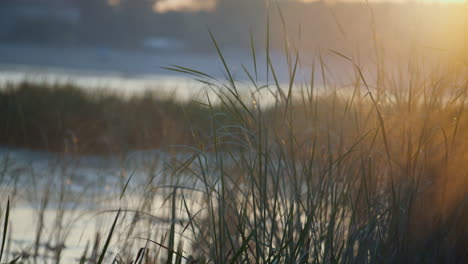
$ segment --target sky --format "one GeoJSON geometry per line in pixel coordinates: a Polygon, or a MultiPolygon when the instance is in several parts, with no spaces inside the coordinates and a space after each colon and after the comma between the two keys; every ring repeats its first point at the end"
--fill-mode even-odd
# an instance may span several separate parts
{"type": "MultiPolygon", "coordinates": [[[[154,11],[160,13],[164,13],[172,11],[191,11],[195,12],[200,11],[209,11],[213,10],[216,6],[217,0],[160,0],[155,3],[153,7],[154,11]]],[[[410,0],[408,1],[427,3],[461,3],[468,2],[468,0],[410,0]]],[[[408,0],[368,0],[371,2],[382,2],[386,1],[391,2],[403,2],[408,0]]],[[[320,0],[276,0],[279,1],[295,1],[308,3],[318,1],[320,0]]],[[[364,2],[367,0],[324,0],[327,1],[334,2],[341,1],[364,2]]],[[[112,1],[119,1],[117,0],[109,0],[112,1]]]]}
{"type": "MultiPolygon", "coordinates": [[[[215,9],[218,0],[159,0],[155,2],[153,7],[154,11],[158,13],[164,13],[174,11],[199,12],[197,11],[211,11],[215,9]]],[[[425,3],[436,3],[440,4],[461,3],[468,3],[468,0],[369,0],[367,1],[372,2],[394,2],[394,3],[410,1],[410,2],[425,3]]],[[[323,0],[321,1],[327,1],[331,3],[336,2],[366,2],[367,0],[323,0]]],[[[285,1],[309,3],[322,0],[277,0],[275,1],[285,1]]],[[[108,0],[108,3],[112,5],[118,5],[122,0],[108,0]]]]}

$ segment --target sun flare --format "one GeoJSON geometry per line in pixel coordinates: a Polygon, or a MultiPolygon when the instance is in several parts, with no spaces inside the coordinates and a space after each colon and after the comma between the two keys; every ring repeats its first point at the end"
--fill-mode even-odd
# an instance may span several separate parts
{"type": "Polygon", "coordinates": [[[164,13],[174,11],[192,11],[190,12],[199,11],[212,11],[216,7],[217,1],[215,0],[159,0],[161,1],[156,1],[153,7],[153,10],[158,13],[164,13]]]}
{"type": "MultiPolygon", "coordinates": [[[[468,1],[466,0],[416,0],[412,1],[404,0],[368,0],[370,2],[379,2],[400,3],[405,3],[405,2],[410,3],[414,3],[433,4],[459,4],[468,3],[468,1]]],[[[334,2],[332,3],[339,2],[367,2],[367,0],[324,0],[326,2],[334,2]]],[[[304,3],[311,3],[320,1],[322,0],[296,0],[296,1],[304,3]]]]}

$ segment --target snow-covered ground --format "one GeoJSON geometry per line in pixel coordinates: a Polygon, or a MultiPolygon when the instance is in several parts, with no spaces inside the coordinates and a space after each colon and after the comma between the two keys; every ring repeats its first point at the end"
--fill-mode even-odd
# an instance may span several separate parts
{"type": "MultiPolygon", "coordinates": [[[[82,256],[87,244],[91,248],[98,231],[103,241],[109,231],[118,208],[123,209],[125,213],[120,222],[115,237],[115,241],[110,248],[109,256],[121,251],[122,241],[128,241],[128,231],[137,211],[140,219],[129,240],[139,237],[145,237],[162,234],[169,229],[171,213],[170,207],[171,203],[166,203],[174,184],[194,188],[194,183],[187,177],[173,174],[172,167],[189,158],[190,154],[171,155],[161,151],[136,151],[127,155],[106,157],[102,156],[87,156],[75,157],[71,155],[33,151],[22,149],[0,148],[0,193],[2,200],[0,207],[3,221],[7,197],[11,200],[8,238],[10,243],[7,248],[10,260],[19,254],[35,255],[35,244],[39,245],[37,254],[39,260],[49,259],[51,263],[57,258],[55,249],[61,245],[65,246],[60,255],[63,263],[74,263],[82,256]]],[[[198,209],[197,200],[190,198],[192,194],[186,193],[186,198],[193,210],[198,209]]],[[[178,220],[185,221],[186,214],[179,212],[178,220]]],[[[89,248],[88,255],[92,254],[89,248]]]]}

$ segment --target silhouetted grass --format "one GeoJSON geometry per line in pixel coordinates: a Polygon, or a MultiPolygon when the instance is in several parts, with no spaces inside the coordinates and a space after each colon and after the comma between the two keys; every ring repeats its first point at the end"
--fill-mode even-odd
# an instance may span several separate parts
{"type": "MultiPolygon", "coordinates": [[[[115,263],[325,263],[465,263],[468,257],[468,116],[466,109],[468,97],[468,75],[463,71],[444,71],[427,74],[422,65],[395,65],[398,77],[380,63],[385,57],[380,46],[375,47],[379,57],[374,75],[364,72],[354,57],[339,51],[326,52],[347,62],[356,75],[346,93],[340,93],[337,86],[323,78],[323,88],[319,92],[315,79],[302,83],[295,80],[303,60],[299,51],[289,45],[284,45],[290,77],[285,87],[278,81],[274,65],[269,56],[269,36],[265,42],[268,83],[257,83],[256,43],[251,41],[253,72],[243,67],[252,83],[252,91],[241,95],[231,68],[213,34],[209,32],[228,80],[217,80],[208,74],[184,67],[173,66],[172,70],[185,72],[206,83],[216,96],[204,98],[206,103],[183,103],[146,96],[126,100],[107,95],[93,97],[73,87],[49,88],[27,84],[2,92],[2,114],[6,119],[2,131],[5,142],[25,146],[34,141],[28,137],[39,139],[67,138],[68,128],[77,139],[74,145],[89,151],[86,140],[97,140],[103,136],[112,137],[109,146],[119,146],[123,149],[179,144],[181,157],[163,165],[165,181],[157,182],[152,169],[145,184],[136,189],[129,187],[131,176],[126,180],[116,198],[119,202],[131,189],[140,199],[135,207],[122,208],[116,216],[98,262],[113,259],[115,263]],[[163,204],[155,209],[158,194],[163,204]],[[111,246],[119,253],[109,257],[111,246]],[[116,236],[120,229],[125,231],[124,236],[116,236]],[[266,103],[264,95],[274,102],[266,103]],[[126,215],[130,222],[123,222],[126,215]]],[[[82,261],[96,262],[99,245],[98,235],[90,258],[84,250],[82,261]]],[[[326,65],[321,58],[315,62],[324,77],[326,65]]],[[[49,143],[47,149],[63,149],[62,143],[49,143]]]]}

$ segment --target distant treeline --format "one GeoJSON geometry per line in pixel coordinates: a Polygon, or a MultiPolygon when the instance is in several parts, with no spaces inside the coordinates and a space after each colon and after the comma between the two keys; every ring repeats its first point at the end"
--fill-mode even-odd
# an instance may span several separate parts
{"type": "Polygon", "coordinates": [[[170,97],[163,98],[149,94],[127,98],[108,93],[89,92],[71,85],[60,85],[52,86],[41,84],[23,83],[19,85],[4,87],[0,88],[0,145],[46,150],[56,152],[66,152],[78,154],[86,154],[93,153],[104,154],[122,152],[129,150],[158,148],[174,145],[195,144],[194,137],[201,141],[209,135],[211,130],[210,111],[208,107],[192,102],[182,103],[170,97]],[[197,120],[192,124],[189,120],[197,120]]]}

